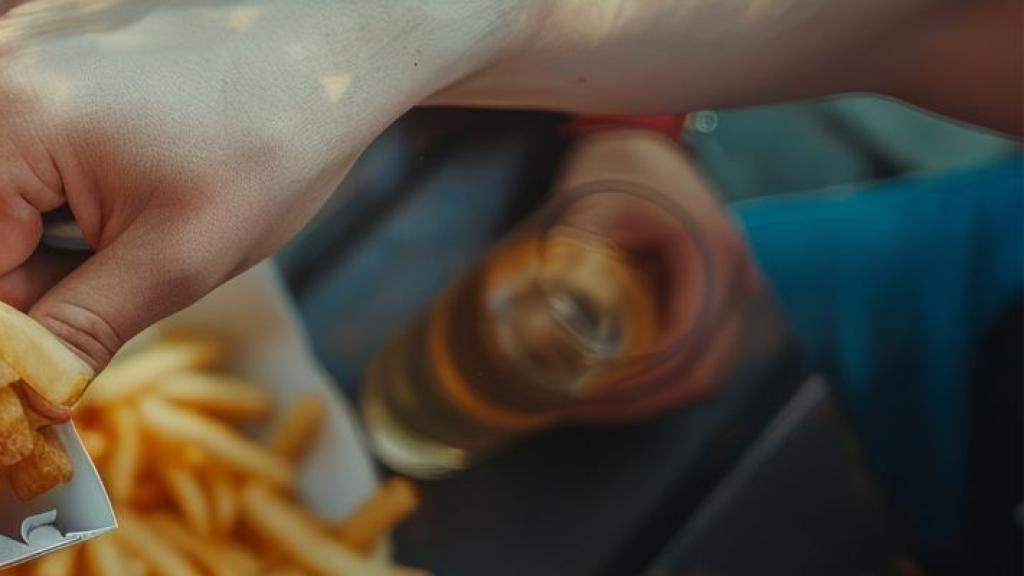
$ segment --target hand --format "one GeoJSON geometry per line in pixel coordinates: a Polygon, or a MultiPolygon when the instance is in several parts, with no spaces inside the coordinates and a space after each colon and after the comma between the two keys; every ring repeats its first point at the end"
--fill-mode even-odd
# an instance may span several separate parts
{"type": "Polygon", "coordinates": [[[419,2],[359,2],[339,0],[251,0],[212,2],[37,0],[14,6],[0,21],[0,299],[27,310],[99,371],[128,338],[271,254],[315,213],[368,143],[404,111],[453,80],[477,69],[507,36],[496,20],[475,13],[484,3],[438,0],[419,2]],[[67,204],[95,253],[85,261],[40,250],[41,214],[67,204]]]}

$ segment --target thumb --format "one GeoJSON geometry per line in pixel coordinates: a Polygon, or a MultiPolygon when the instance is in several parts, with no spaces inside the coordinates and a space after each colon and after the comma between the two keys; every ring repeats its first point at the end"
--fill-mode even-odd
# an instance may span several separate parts
{"type": "Polygon", "coordinates": [[[121,346],[129,339],[150,325],[199,299],[227,277],[232,268],[231,261],[212,249],[202,249],[201,235],[188,234],[187,226],[173,232],[173,223],[166,221],[158,226],[148,226],[139,221],[107,246],[93,255],[44,294],[28,311],[31,316],[60,338],[98,372],[103,369],[121,346]]]}

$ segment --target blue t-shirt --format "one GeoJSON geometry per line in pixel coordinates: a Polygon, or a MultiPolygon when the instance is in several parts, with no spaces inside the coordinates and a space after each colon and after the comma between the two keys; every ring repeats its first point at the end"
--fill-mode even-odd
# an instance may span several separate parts
{"type": "Polygon", "coordinates": [[[968,380],[972,353],[987,329],[1024,289],[1024,160],[1017,158],[998,165],[950,174],[910,177],[854,191],[775,197],[744,202],[735,207],[761,266],[773,284],[812,364],[832,377],[841,400],[863,442],[867,458],[900,515],[907,521],[922,556],[939,565],[954,563],[962,553],[966,483],[968,380]]]}

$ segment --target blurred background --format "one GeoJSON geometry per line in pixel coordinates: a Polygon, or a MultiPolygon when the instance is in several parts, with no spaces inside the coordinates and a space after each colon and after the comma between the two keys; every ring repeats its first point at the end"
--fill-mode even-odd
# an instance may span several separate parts
{"type": "MultiPolygon", "coordinates": [[[[949,292],[948,276],[1010,278],[1002,284],[1020,286],[1023,222],[998,220],[1015,215],[1024,193],[1019,177],[1020,147],[1011,140],[936,118],[890,100],[856,96],[807,103],[689,114],[681,143],[702,168],[721,202],[730,207],[778,297],[778,308],[766,313],[772,357],[738,371],[725,393],[689,409],[639,425],[606,429],[561,429],[543,434],[453,478],[424,483],[424,509],[395,537],[398,559],[444,574],[825,574],[1020,573],[1020,495],[1022,347],[1019,292],[987,302],[972,297],[969,286],[949,292]],[[1009,165],[1010,174],[991,185],[1012,190],[982,202],[963,202],[965,193],[936,188],[935,176],[988,188],[984,175],[1009,165]],[[844,337],[872,343],[855,360],[834,354],[844,337]],[[983,328],[968,321],[963,306],[991,309],[983,328]],[[987,342],[982,350],[962,351],[963,361],[934,363],[976,340],[987,342]],[[867,321],[884,303],[885,324],[867,321]],[[830,223],[836,213],[856,216],[830,223]],[[897,366],[882,378],[879,366],[897,366]]],[[[278,257],[322,362],[353,399],[358,399],[361,376],[374,351],[427,307],[440,290],[543,201],[567,148],[563,115],[418,108],[399,120],[370,147],[325,209],[278,257]]]]}

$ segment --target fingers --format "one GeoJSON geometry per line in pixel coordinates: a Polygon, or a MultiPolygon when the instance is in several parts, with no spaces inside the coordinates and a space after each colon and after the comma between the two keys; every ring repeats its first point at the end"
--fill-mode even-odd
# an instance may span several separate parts
{"type": "Polygon", "coordinates": [[[4,182],[0,180],[0,275],[13,270],[27,260],[35,250],[41,238],[42,232],[42,220],[39,211],[21,196],[10,189],[3,190],[4,182]]]}
{"type": "MultiPolygon", "coordinates": [[[[0,182],[0,278],[20,266],[35,252],[43,233],[42,213],[56,209],[65,201],[59,176],[49,156],[36,145],[32,138],[24,145],[16,130],[7,131],[6,123],[17,124],[17,122],[0,122],[0,182]]],[[[6,111],[7,96],[6,92],[0,96],[0,112],[6,111]]]]}
{"type": "Polygon", "coordinates": [[[52,423],[58,423],[68,421],[72,414],[72,408],[53,403],[48,400],[35,391],[31,386],[24,385],[19,387],[19,393],[23,401],[37,414],[52,423]]]}
{"type": "Polygon", "coordinates": [[[64,277],[85,260],[86,256],[81,253],[55,250],[41,246],[25,263],[6,274],[0,276],[0,300],[23,311],[27,311],[43,294],[54,286],[64,277]]]}

